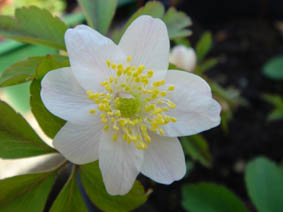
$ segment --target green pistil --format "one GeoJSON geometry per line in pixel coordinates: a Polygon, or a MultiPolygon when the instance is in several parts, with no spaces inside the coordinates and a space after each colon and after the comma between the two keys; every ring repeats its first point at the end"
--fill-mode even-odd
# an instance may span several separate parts
{"type": "Polygon", "coordinates": [[[120,110],[122,118],[123,117],[125,117],[130,118],[136,115],[140,110],[140,101],[136,98],[125,98],[117,97],[115,100],[115,105],[118,110],[120,110]]]}

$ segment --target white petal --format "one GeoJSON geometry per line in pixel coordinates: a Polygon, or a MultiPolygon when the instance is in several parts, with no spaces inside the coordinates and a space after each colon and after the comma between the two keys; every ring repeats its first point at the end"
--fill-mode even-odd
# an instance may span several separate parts
{"type": "Polygon", "coordinates": [[[171,123],[164,125],[165,135],[172,137],[192,135],[214,127],[220,124],[220,117],[221,107],[218,102],[214,100],[211,96],[211,91],[209,85],[202,79],[196,75],[186,72],[179,71],[173,70],[168,70],[166,78],[166,83],[175,85],[175,89],[173,92],[169,92],[168,99],[170,99],[176,104],[176,108],[167,112],[167,115],[175,117],[178,121],[175,123],[171,123]]]}
{"type": "Polygon", "coordinates": [[[90,115],[89,110],[95,107],[94,103],[90,100],[88,98],[85,90],[82,88],[74,77],[72,72],[70,68],[62,68],[50,72],[46,74],[42,81],[41,97],[44,104],[49,111],[55,115],[65,120],[77,121],[82,119],[86,116],[90,115]]]}
{"type": "Polygon", "coordinates": [[[114,42],[107,38],[102,35],[98,32],[85,25],[80,25],[72,29],[68,29],[65,35],[65,40],[67,49],[69,56],[72,69],[81,86],[88,90],[99,90],[103,88],[99,84],[99,82],[104,81],[108,77],[110,72],[106,65],[106,61],[108,58],[111,62],[118,63],[125,61],[125,56],[118,46],[114,42]]]}
{"type": "Polygon", "coordinates": [[[102,133],[103,129],[103,125],[101,124],[100,119],[95,119],[93,116],[84,122],[75,124],[70,122],[67,122],[62,129],[58,132],[53,141],[53,144],[58,151],[67,159],[72,162],[76,164],[83,164],[87,163],[92,162],[98,159],[98,154],[100,137],[102,133]]]}
{"type": "Polygon", "coordinates": [[[164,72],[164,76],[168,68],[169,52],[170,45],[166,26],[162,20],[153,18],[149,16],[143,15],[136,19],[128,28],[121,39],[119,45],[127,56],[132,56],[131,64],[136,66],[145,65],[146,68],[153,69],[157,72],[164,72]]]}
{"type": "Polygon", "coordinates": [[[133,143],[128,144],[127,142],[123,141],[121,137],[115,142],[113,142],[112,137],[111,131],[107,131],[102,134],[100,143],[99,148],[99,166],[101,170],[103,178],[104,183],[106,187],[107,192],[112,195],[123,195],[129,192],[139,172],[142,165],[143,159],[143,151],[137,149],[133,143]]]}
{"type": "Polygon", "coordinates": [[[186,169],[184,154],[180,142],[175,138],[171,138],[154,134],[150,136],[152,140],[148,147],[144,152],[144,163],[141,170],[141,173],[155,181],[164,184],[170,184],[174,181],[179,180],[185,175],[186,169]]]}

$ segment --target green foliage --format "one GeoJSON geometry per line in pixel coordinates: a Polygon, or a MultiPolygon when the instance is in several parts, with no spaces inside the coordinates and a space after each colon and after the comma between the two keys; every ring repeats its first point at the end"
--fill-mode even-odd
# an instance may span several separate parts
{"type": "Polygon", "coordinates": [[[98,31],[103,34],[106,34],[110,25],[116,10],[117,6],[118,0],[77,0],[80,5],[83,11],[89,25],[98,31]]]}
{"type": "Polygon", "coordinates": [[[18,84],[30,81],[36,78],[38,79],[42,78],[45,74],[46,67],[50,67],[50,68],[54,69],[67,66],[69,65],[67,57],[58,55],[48,55],[46,56],[40,56],[30,57],[25,60],[18,61],[6,69],[0,77],[0,87],[4,87],[18,84]]]}
{"type": "Polygon", "coordinates": [[[265,76],[275,80],[283,80],[283,56],[278,56],[271,59],[265,64],[264,63],[263,69],[263,73],[265,76]]]}
{"type": "Polygon", "coordinates": [[[31,85],[30,87],[30,91],[31,95],[30,100],[31,108],[32,112],[41,128],[45,133],[45,134],[51,138],[54,138],[57,133],[62,127],[65,123],[65,121],[55,116],[48,111],[44,105],[41,99],[40,93],[41,87],[41,81],[39,80],[34,80],[31,85]]]}
{"type": "Polygon", "coordinates": [[[182,196],[183,197],[182,204],[185,209],[191,212],[246,212],[248,211],[242,201],[229,190],[223,186],[209,183],[201,183],[194,185],[187,185],[183,187],[182,196]]]}
{"type": "Polygon", "coordinates": [[[248,192],[249,195],[256,207],[259,212],[278,212],[282,211],[283,205],[283,199],[282,195],[283,189],[283,171],[281,167],[277,167],[273,162],[263,157],[260,157],[248,163],[245,175],[245,179],[248,192]]]}
{"type": "Polygon", "coordinates": [[[196,46],[196,51],[198,62],[200,63],[208,53],[211,50],[212,46],[212,36],[210,32],[205,32],[207,33],[204,33],[198,42],[196,46]]]}
{"type": "Polygon", "coordinates": [[[44,173],[30,174],[13,177],[5,179],[0,181],[0,186],[1,190],[0,195],[0,211],[3,212],[21,211],[22,212],[38,212],[43,211],[48,195],[55,180],[56,173],[52,172],[46,172],[44,173]]]}
{"type": "Polygon", "coordinates": [[[86,206],[83,198],[80,192],[78,185],[78,183],[75,177],[76,171],[77,170],[76,165],[73,169],[72,173],[65,185],[58,196],[53,204],[51,209],[50,212],[60,212],[64,211],[71,212],[88,212],[88,210],[86,206]]]}
{"type": "Polygon", "coordinates": [[[5,158],[19,158],[35,156],[54,152],[55,150],[50,147],[43,142],[28,124],[22,117],[18,114],[9,106],[5,102],[0,101],[0,115],[1,119],[0,120],[0,157],[5,158]]]}
{"type": "Polygon", "coordinates": [[[42,9],[32,6],[28,7],[20,8],[15,11],[15,17],[7,16],[0,16],[0,34],[8,38],[27,43],[38,44],[50,46],[54,48],[61,49],[65,49],[64,38],[64,34],[67,28],[67,26],[57,17],[53,17],[48,10],[42,9]]]}
{"type": "Polygon", "coordinates": [[[123,196],[113,196],[109,195],[105,189],[104,185],[98,164],[98,160],[96,162],[80,166],[79,169],[82,183],[89,197],[94,204],[99,208],[104,211],[119,212],[131,211],[136,208],[143,204],[147,199],[148,195],[144,193],[143,187],[137,180],[134,184],[132,188],[129,193],[123,196]]]}
{"type": "Polygon", "coordinates": [[[206,140],[200,135],[194,135],[192,136],[186,137],[182,137],[181,140],[182,144],[185,154],[190,156],[193,159],[198,161],[203,165],[207,167],[211,167],[212,163],[212,160],[208,145],[206,140]]]}
{"type": "Polygon", "coordinates": [[[265,96],[264,94],[264,99],[274,106],[274,108],[272,112],[268,115],[268,119],[271,120],[283,119],[283,97],[278,95],[270,95],[266,94],[265,96]]]}
{"type": "Polygon", "coordinates": [[[218,60],[215,58],[209,58],[211,59],[204,60],[198,64],[197,65],[194,71],[194,73],[199,74],[201,74],[217,65],[218,64],[218,60]]]}
{"type": "Polygon", "coordinates": [[[191,31],[185,28],[192,24],[191,20],[186,14],[182,12],[178,12],[175,8],[171,7],[167,12],[163,18],[163,20],[165,23],[167,27],[170,39],[174,39],[180,37],[186,37],[190,35],[191,35],[191,31]]]}
{"type": "Polygon", "coordinates": [[[141,8],[136,12],[132,15],[124,27],[122,31],[119,35],[118,37],[114,40],[119,41],[122,35],[133,21],[138,17],[142,15],[149,15],[155,18],[158,18],[163,19],[166,25],[168,30],[169,38],[172,39],[189,36],[191,34],[191,30],[185,29],[192,24],[190,19],[186,14],[182,12],[178,12],[175,8],[169,8],[169,9],[165,14],[165,10],[163,4],[157,1],[149,1],[145,6],[141,8]]]}

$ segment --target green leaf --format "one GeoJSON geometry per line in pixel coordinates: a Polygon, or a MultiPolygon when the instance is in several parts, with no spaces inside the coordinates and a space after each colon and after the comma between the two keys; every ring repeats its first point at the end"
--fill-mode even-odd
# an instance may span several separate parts
{"type": "Polygon", "coordinates": [[[178,12],[175,8],[170,8],[165,15],[165,10],[163,4],[157,1],[149,1],[144,7],[140,8],[137,12],[132,15],[127,23],[123,29],[121,35],[120,33],[120,38],[121,36],[135,19],[142,15],[149,15],[155,18],[158,18],[163,19],[166,25],[168,30],[169,38],[172,39],[179,38],[187,36],[191,34],[191,31],[185,28],[191,25],[191,20],[186,14],[182,12],[178,12]]]}
{"type": "Polygon", "coordinates": [[[41,81],[39,80],[35,80],[31,83],[30,90],[31,95],[30,100],[31,108],[32,112],[41,128],[45,133],[45,134],[51,138],[54,138],[57,133],[62,127],[62,126],[67,122],[50,113],[46,108],[43,103],[41,99],[40,93],[41,87],[41,81]]]}
{"type": "Polygon", "coordinates": [[[54,152],[56,151],[50,147],[43,142],[28,124],[23,118],[12,109],[9,105],[4,102],[0,101],[0,118],[1,116],[0,123],[0,158],[19,158],[35,156],[54,152]]]}
{"type": "Polygon", "coordinates": [[[83,198],[80,192],[78,185],[78,183],[75,177],[76,171],[77,170],[76,166],[75,166],[69,179],[66,183],[58,196],[53,204],[51,209],[50,212],[60,212],[64,211],[73,212],[88,212],[88,210],[86,206],[83,198]]]}
{"type": "Polygon", "coordinates": [[[67,26],[57,17],[53,17],[51,13],[48,10],[39,8],[34,6],[29,7],[25,7],[16,9],[15,13],[15,17],[5,16],[0,16],[0,34],[8,38],[27,43],[46,45],[54,48],[61,49],[65,49],[64,38],[64,34],[67,28],[67,26]]]}
{"type": "Polygon", "coordinates": [[[102,34],[106,34],[110,25],[116,10],[117,6],[118,0],[78,0],[79,3],[81,8],[82,8],[83,12],[86,17],[88,24],[89,25],[98,31],[102,34]]]}
{"type": "Polygon", "coordinates": [[[265,94],[264,97],[264,99],[274,106],[274,108],[272,112],[268,115],[268,119],[271,120],[283,119],[283,97],[278,95],[273,95],[265,94]]]}
{"type": "Polygon", "coordinates": [[[247,212],[248,210],[240,199],[234,194],[225,187],[224,186],[208,183],[201,183],[194,185],[187,185],[183,187],[182,194],[182,206],[187,210],[191,212],[247,212]]]}
{"type": "Polygon", "coordinates": [[[132,15],[124,27],[120,36],[121,37],[122,35],[130,25],[135,19],[142,15],[149,15],[153,17],[154,18],[161,18],[163,17],[165,12],[164,7],[161,2],[155,1],[150,1],[143,7],[142,7],[136,12],[132,15]]]}
{"type": "Polygon", "coordinates": [[[189,30],[185,28],[190,27],[192,23],[190,18],[183,12],[178,12],[175,8],[171,7],[167,12],[163,18],[163,20],[165,23],[167,27],[170,39],[173,39],[181,37],[185,37],[190,35],[193,33],[189,30]]]}
{"type": "Polygon", "coordinates": [[[283,199],[282,195],[283,191],[283,170],[274,163],[266,158],[260,157],[248,163],[246,170],[245,176],[245,180],[248,193],[254,204],[259,212],[278,212],[282,211],[283,205],[283,199]]]}
{"type": "Polygon", "coordinates": [[[144,193],[143,187],[137,180],[134,184],[133,187],[129,193],[123,196],[115,196],[109,195],[105,189],[104,185],[98,164],[97,160],[96,162],[80,166],[79,169],[82,183],[86,192],[93,203],[100,209],[104,211],[119,212],[131,211],[136,208],[143,204],[147,199],[148,195],[144,193]]]}
{"type": "Polygon", "coordinates": [[[265,64],[264,64],[263,68],[263,72],[265,76],[275,80],[283,80],[283,56],[278,56],[271,59],[265,64]]]}
{"type": "Polygon", "coordinates": [[[46,56],[40,56],[30,57],[25,60],[18,61],[6,69],[0,77],[0,87],[4,87],[18,84],[30,81],[34,79],[35,78],[41,78],[45,74],[42,70],[42,66],[49,66],[49,67],[54,69],[62,67],[68,66],[68,58],[64,56],[56,55],[48,55],[46,56]],[[38,74],[37,72],[36,74],[37,70],[38,68],[38,74]]]}
{"type": "Polygon", "coordinates": [[[195,135],[187,137],[182,137],[181,140],[182,144],[185,154],[186,154],[192,157],[193,159],[198,161],[203,165],[207,167],[211,167],[212,163],[212,160],[208,145],[206,140],[200,135],[195,135]]]}
{"type": "Polygon", "coordinates": [[[204,33],[198,42],[196,46],[196,51],[198,62],[200,63],[204,58],[210,50],[212,47],[212,34],[209,32],[205,32],[207,33],[204,33]]]}
{"type": "Polygon", "coordinates": [[[38,212],[43,211],[49,193],[55,180],[56,174],[55,172],[46,172],[44,173],[40,173],[23,175],[9,178],[0,181],[0,186],[1,190],[0,195],[0,212],[11,212],[15,211],[28,212],[38,212]]]}
{"type": "Polygon", "coordinates": [[[196,69],[195,69],[194,73],[199,75],[212,68],[218,64],[218,60],[215,58],[212,58],[208,59],[204,61],[197,65],[196,69]]]}

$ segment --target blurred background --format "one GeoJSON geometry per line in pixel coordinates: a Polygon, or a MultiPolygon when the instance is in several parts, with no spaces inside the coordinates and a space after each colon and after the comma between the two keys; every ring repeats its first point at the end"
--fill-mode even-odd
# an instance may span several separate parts
{"type": "MultiPolygon", "coordinates": [[[[283,52],[283,0],[241,0],[233,1],[217,0],[213,1],[203,0],[165,0],[160,2],[167,8],[173,6],[189,15],[192,21],[190,28],[192,35],[188,37],[186,44],[195,48],[203,34],[209,32],[212,38],[211,50],[207,53],[206,58],[214,58],[217,62],[205,72],[205,77],[222,88],[217,90],[223,110],[223,122],[221,126],[200,134],[208,146],[202,153],[202,159],[195,160],[195,157],[188,153],[188,175],[181,181],[177,182],[170,186],[156,184],[140,176],[140,179],[146,188],[154,187],[154,191],[145,205],[136,211],[185,211],[181,204],[181,189],[184,184],[204,181],[218,183],[228,187],[244,201],[251,211],[255,211],[250,201],[245,187],[244,176],[246,163],[258,156],[264,156],[282,165],[283,141],[283,82],[282,78],[283,66],[282,58],[283,52]],[[281,65],[277,65],[275,69],[281,69],[281,76],[272,74],[273,68],[271,63],[274,58],[281,58],[281,65]]],[[[75,0],[0,0],[0,14],[12,15],[16,7],[34,5],[51,10],[53,14],[58,15],[70,26],[80,23],[84,23],[85,19],[75,0]]],[[[23,44],[0,37],[0,74],[16,61],[24,59],[29,56],[52,54],[56,50],[46,47],[23,44]]],[[[29,83],[23,84],[0,89],[0,98],[8,102],[19,112],[40,132],[40,130],[30,112],[29,99],[29,83]]],[[[120,0],[109,37],[115,32],[115,28],[121,25],[140,7],[144,6],[147,1],[139,0],[120,0]]],[[[16,165],[7,176],[8,167],[16,161],[0,161],[0,178],[30,170],[30,166],[21,169],[16,165]]],[[[51,144],[50,140],[41,132],[42,137],[51,144]]],[[[28,163],[35,167],[38,162],[28,163]]],[[[174,41],[172,46],[180,43],[178,41],[174,41]]]]}

